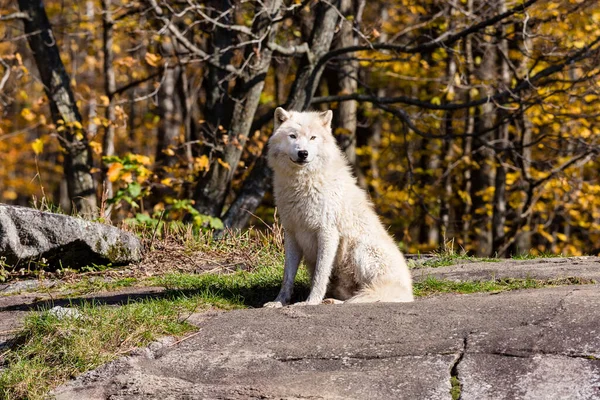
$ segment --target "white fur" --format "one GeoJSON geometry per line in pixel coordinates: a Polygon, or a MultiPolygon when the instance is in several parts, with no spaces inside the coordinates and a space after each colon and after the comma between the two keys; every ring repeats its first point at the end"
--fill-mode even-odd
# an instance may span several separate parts
{"type": "Polygon", "coordinates": [[[305,304],[320,304],[327,293],[337,299],[349,302],[409,302],[413,300],[411,277],[404,258],[394,242],[381,223],[364,191],[358,185],[343,154],[336,144],[331,131],[331,110],[323,113],[286,111],[279,107],[275,113],[275,130],[269,141],[268,163],[274,172],[274,190],[275,200],[285,232],[285,260],[284,277],[280,293],[274,301],[264,305],[268,307],[279,307],[289,304],[298,266],[303,258],[312,278],[311,291],[305,304]],[[309,151],[305,163],[300,164],[299,151],[309,151]]]}

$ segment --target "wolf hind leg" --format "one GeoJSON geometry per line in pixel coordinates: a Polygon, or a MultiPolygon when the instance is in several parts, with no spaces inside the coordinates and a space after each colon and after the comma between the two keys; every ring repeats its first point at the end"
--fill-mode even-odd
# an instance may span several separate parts
{"type": "Polygon", "coordinates": [[[406,283],[396,279],[379,279],[378,281],[374,282],[362,289],[350,299],[346,300],[346,303],[360,303],[383,302],[410,302],[414,301],[412,290],[412,286],[410,283],[406,284],[406,283]]]}

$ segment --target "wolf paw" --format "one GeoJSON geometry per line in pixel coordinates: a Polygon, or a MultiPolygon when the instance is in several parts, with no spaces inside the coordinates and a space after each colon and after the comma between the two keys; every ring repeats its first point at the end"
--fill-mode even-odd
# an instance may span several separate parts
{"type": "Polygon", "coordinates": [[[343,304],[344,302],[344,301],[332,298],[327,298],[322,301],[322,304],[343,304]]]}
{"type": "Polygon", "coordinates": [[[283,307],[283,304],[279,301],[271,301],[273,302],[268,302],[263,305],[264,308],[279,308],[283,307]]]}

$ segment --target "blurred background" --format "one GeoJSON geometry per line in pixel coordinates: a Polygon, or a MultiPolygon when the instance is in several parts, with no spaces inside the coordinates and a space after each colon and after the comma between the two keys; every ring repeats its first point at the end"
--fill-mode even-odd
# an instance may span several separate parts
{"type": "Polygon", "coordinates": [[[116,224],[126,220],[149,225],[181,219],[201,229],[246,228],[248,224],[267,225],[275,221],[269,171],[264,161],[265,144],[272,130],[272,114],[277,105],[296,110],[334,110],[333,132],[352,165],[360,185],[368,191],[379,214],[406,252],[422,252],[451,247],[477,256],[508,256],[526,253],[579,255],[600,253],[600,184],[598,155],[600,131],[600,4],[594,0],[541,1],[483,0],[298,0],[162,1],[92,0],[0,1],[0,202],[82,215],[116,224]]]}

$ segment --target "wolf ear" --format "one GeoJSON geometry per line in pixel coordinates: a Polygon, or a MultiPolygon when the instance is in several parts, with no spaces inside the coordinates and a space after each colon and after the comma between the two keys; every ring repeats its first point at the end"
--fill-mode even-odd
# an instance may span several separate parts
{"type": "Polygon", "coordinates": [[[328,127],[330,128],[333,115],[333,112],[330,110],[328,110],[324,112],[320,112],[319,115],[320,118],[323,126],[328,127]]]}
{"type": "Polygon", "coordinates": [[[274,131],[276,131],[279,126],[284,122],[290,118],[290,113],[285,110],[281,107],[277,107],[275,111],[274,116],[274,131]]]}

